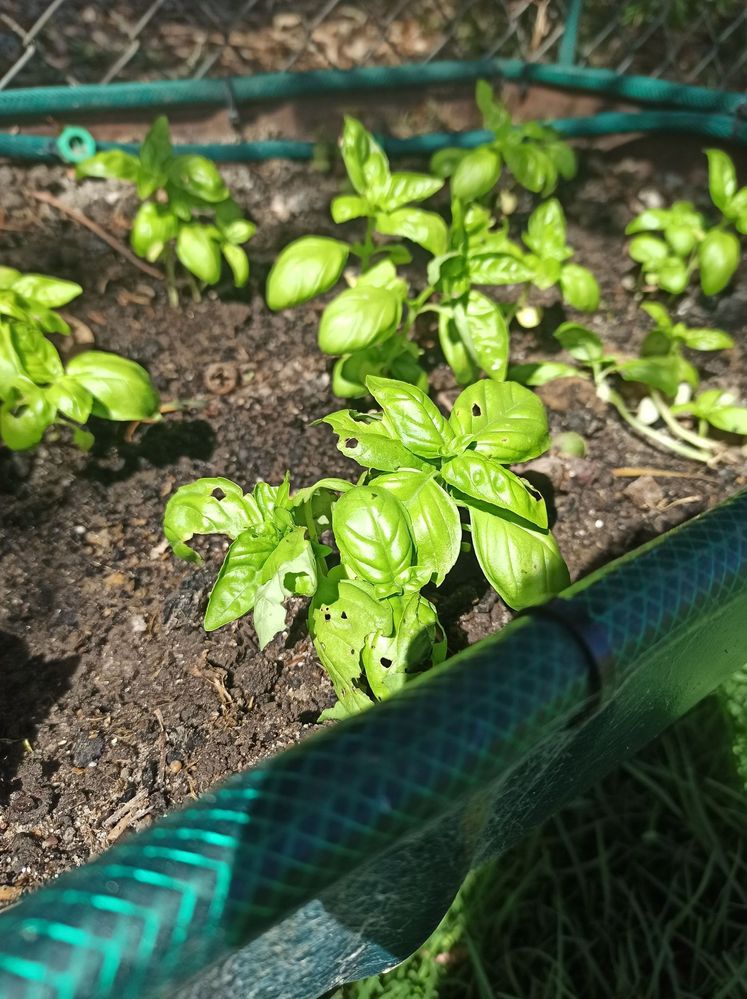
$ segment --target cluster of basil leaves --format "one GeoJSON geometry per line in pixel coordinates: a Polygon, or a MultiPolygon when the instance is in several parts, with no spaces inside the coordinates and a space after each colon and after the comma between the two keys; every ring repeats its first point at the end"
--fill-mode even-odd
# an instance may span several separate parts
{"type": "Polygon", "coordinates": [[[12,268],[0,266],[0,439],[11,450],[26,450],[38,444],[49,427],[54,424],[72,427],[74,441],[82,448],[89,449],[94,437],[84,426],[91,415],[115,421],[157,419],[159,415],[159,396],[146,371],[137,363],[112,353],[91,350],[79,353],[64,365],[58,351],[46,335],[71,333],[69,325],[55,310],[76,298],[83,291],[77,283],[34,273],[23,274],[12,268]]]}
{"type": "Polygon", "coordinates": [[[293,594],[311,597],[308,625],[317,653],[333,684],[339,702],[325,717],[344,717],[392,694],[414,673],[443,658],[446,644],[434,604],[421,590],[442,584],[465,545],[466,530],[486,579],[512,608],[520,608],[540,602],[569,583],[567,569],[550,530],[544,500],[506,465],[541,455],[550,444],[544,406],[532,392],[515,383],[481,380],[460,393],[447,419],[420,388],[405,382],[369,375],[366,387],[382,409],[367,415],[345,409],[323,418],[338,436],[338,448],[366,470],[357,486],[340,479],[323,479],[291,496],[288,477],[279,487],[259,482],[250,495],[227,479],[205,478],[178,489],[166,506],[163,531],[177,556],[197,563],[202,559],[187,543],[197,534],[222,534],[232,541],[210,595],[204,625],[211,631],[251,611],[261,648],[285,627],[285,601],[293,594]],[[325,531],[334,541],[338,556],[324,542],[325,531]]]}
{"type": "Polygon", "coordinates": [[[678,201],[668,208],[643,210],[626,228],[626,233],[633,236],[629,245],[629,255],[640,264],[646,284],[675,295],[683,293],[689,285],[692,276],[697,270],[703,294],[716,295],[728,285],[737,269],[741,256],[741,244],[737,234],[747,235],[747,187],[738,188],[735,167],[731,157],[721,150],[709,149],[706,153],[708,160],[709,190],[712,201],[723,217],[716,225],[709,227],[703,214],[689,201],[678,201]]]}
{"type": "Polygon", "coordinates": [[[213,162],[197,154],[175,155],[171,141],[168,120],[163,115],[154,121],[143,142],[138,156],[119,150],[103,151],[80,163],[75,170],[78,178],[91,177],[120,179],[134,183],[141,203],[133,221],[130,238],[133,251],[150,262],[164,261],[172,304],[178,302],[175,280],[175,258],[197,279],[207,285],[214,285],[220,280],[223,257],[228,264],[236,287],[246,284],[249,274],[249,261],[243,246],[255,233],[257,227],[244,217],[213,162]]]}
{"type": "MultiPolygon", "coordinates": [[[[580,310],[593,311],[599,303],[599,288],[591,272],[570,260],[574,251],[567,245],[565,217],[557,199],[544,202],[530,216],[522,247],[509,238],[507,222],[498,229],[493,210],[479,202],[498,179],[491,171],[490,182],[467,184],[464,177],[478,153],[491,156],[500,174],[500,154],[483,148],[465,154],[451,181],[451,217],[448,223],[437,213],[412,204],[437,194],[445,180],[425,174],[391,171],[386,155],[370,133],[356,119],[346,118],[340,144],[347,174],[355,194],[338,196],[330,206],[334,222],[366,219],[365,238],[359,243],[318,236],[299,237],[280,252],[267,279],[267,303],[273,311],[296,306],[328,291],[339,282],[351,255],[359,261],[359,273],[346,275],[349,285],[324,308],[317,337],[322,352],[339,357],[333,368],[332,391],[343,399],[366,396],[366,377],[387,375],[424,387],[427,379],[417,360],[420,351],[410,338],[417,317],[426,312],[438,313],[440,347],[460,384],[469,384],[482,371],[495,381],[505,379],[509,350],[508,324],[520,306],[496,302],[479,290],[479,286],[530,285],[544,290],[557,284],[567,305],[580,310]],[[414,295],[396,268],[412,258],[401,243],[374,241],[374,234],[403,238],[419,245],[430,255],[424,287],[414,295]]],[[[559,175],[554,160],[564,163],[565,176],[575,172],[575,159],[568,146],[542,127],[532,141],[533,129],[509,125],[499,142],[507,163],[514,163],[516,175],[533,190],[552,191],[559,175]]]]}

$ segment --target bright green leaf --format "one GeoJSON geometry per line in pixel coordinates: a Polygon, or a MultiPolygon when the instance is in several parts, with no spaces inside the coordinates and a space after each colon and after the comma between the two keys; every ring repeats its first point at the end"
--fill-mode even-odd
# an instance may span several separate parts
{"type": "Polygon", "coordinates": [[[359,350],[381,341],[393,333],[401,318],[402,306],[400,297],[389,289],[360,283],[344,291],[328,304],[323,313],[319,328],[319,347],[326,354],[341,354],[359,350]]]}
{"type": "Polygon", "coordinates": [[[283,249],[275,260],[267,280],[266,296],[269,307],[274,311],[298,305],[330,289],[339,279],[349,255],[349,247],[344,243],[330,238],[309,236],[295,240],[283,249]]]}
{"type": "Polygon", "coordinates": [[[442,254],[446,251],[448,234],[446,224],[438,214],[418,208],[402,208],[389,213],[378,214],[376,218],[376,230],[382,234],[403,237],[422,246],[435,256],[442,254]]]}
{"type": "Polygon", "coordinates": [[[487,580],[511,608],[518,610],[541,603],[569,585],[570,579],[567,568],[553,536],[550,532],[529,529],[505,517],[470,507],[472,535],[476,555],[487,580]]]}
{"type": "Polygon", "coordinates": [[[441,475],[448,484],[467,496],[486,504],[505,509],[533,525],[543,529],[548,527],[547,514],[544,500],[533,493],[527,483],[494,460],[475,451],[467,450],[442,466],[441,475]]]}
{"type": "Polygon", "coordinates": [[[67,364],[66,372],[93,395],[92,414],[106,419],[126,421],[158,418],[159,412],[159,396],[148,374],[143,367],[128,359],[114,354],[100,351],[87,351],[76,356],[67,364]]]}
{"type": "Polygon", "coordinates": [[[423,391],[412,385],[392,379],[370,376],[367,380],[367,387],[382,408],[389,425],[408,450],[423,458],[435,458],[446,451],[455,436],[447,420],[423,391]]]}
{"type": "Polygon", "coordinates": [[[524,461],[542,454],[549,446],[547,415],[540,399],[530,390],[514,382],[499,382],[480,380],[463,391],[455,401],[449,421],[456,435],[467,435],[474,441],[476,450],[505,463],[524,461]]]}

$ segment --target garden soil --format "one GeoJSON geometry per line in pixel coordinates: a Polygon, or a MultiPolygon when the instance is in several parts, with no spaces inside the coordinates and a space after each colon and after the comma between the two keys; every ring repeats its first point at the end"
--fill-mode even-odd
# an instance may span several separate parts
{"type": "MultiPolygon", "coordinates": [[[[253,270],[249,288],[238,293],[226,285],[197,305],[185,298],[178,311],[168,307],[163,284],[141,272],[80,225],[32,195],[46,191],[124,240],[135,204],[129,188],[93,180],[77,186],[65,167],[0,167],[0,263],[80,281],[86,291],[66,309],[74,334],[60,343],[67,356],[92,345],[134,358],[149,368],[165,400],[178,404],[159,424],[126,427],[97,423],[93,453],[83,455],[64,436],[23,455],[0,451],[0,903],[7,903],[66,869],[81,863],[227,776],[311,734],[334,696],[306,634],[304,601],[290,603],[286,630],[261,652],[249,618],[207,635],[200,624],[224,546],[219,538],[200,545],[207,563],[198,570],[173,558],[160,531],[164,504],[178,486],[204,475],[225,475],[250,488],[260,477],[275,483],[291,468],[295,488],[327,474],[355,478],[358,469],[338,453],[330,430],[313,422],[340,405],[330,394],[329,362],[315,347],[320,303],[273,316],[262,301],[264,278],[278,248],[304,232],[333,233],[326,209],[342,178],[300,164],[277,163],[226,167],[223,172],[260,232],[249,246],[253,270]]],[[[584,381],[573,379],[542,388],[554,432],[576,430],[588,444],[585,459],[552,451],[524,468],[550,501],[556,535],[575,579],[726,498],[747,484],[744,454],[732,448],[730,460],[709,469],[654,450],[627,430],[584,381]]],[[[698,143],[669,140],[657,143],[637,141],[584,155],[580,177],[559,191],[569,218],[569,241],[601,280],[605,305],[591,322],[618,350],[634,352],[646,329],[645,315],[636,308],[631,265],[624,252],[623,227],[637,210],[707,189],[698,143]]],[[[436,598],[452,653],[501,627],[512,616],[466,555],[436,598]]],[[[702,354],[705,381],[747,392],[747,284],[743,274],[727,293],[709,301],[690,294],[677,313],[692,325],[717,325],[736,335],[738,347],[714,359],[702,354]]],[[[514,360],[534,359],[553,350],[549,334],[563,315],[549,294],[545,325],[538,331],[514,334],[514,360]]],[[[419,332],[436,399],[447,409],[457,392],[426,325],[419,332]]]]}

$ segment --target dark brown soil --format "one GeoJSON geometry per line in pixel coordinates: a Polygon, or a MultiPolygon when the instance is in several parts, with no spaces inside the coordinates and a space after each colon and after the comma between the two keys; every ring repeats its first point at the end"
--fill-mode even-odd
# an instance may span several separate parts
{"type": "MultiPolygon", "coordinates": [[[[69,310],[78,339],[131,356],[149,367],[165,399],[196,399],[195,407],[126,436],[126,428],[100,424],[93,454],[80,454],[65,440],[49,440],[32,455],[0,454],[0,629],[3,701],[0,710],[0,903],[102,850],[212,783],[313,732],[319,712],[333,697],[305,634],[303,601],[290,607],[287,632],[260,653],[248,619],[207,636],[200,627],[206,600],[220,557],[220,543],[212,544],[204,570],[178,563],[165,548],[160,526],[164,503],[176,486],[206,473],[225,475],[251,487],[258,477],[277,482],[288,467],[298,488],[325,474],[355,476],[356,470],[336,450],[331,432],[309,424],[338,405],[329,392],[328,364],[315,347],[317,305],[273,317],[260,298],[264,276],[276,250],[301,232],[331,232],[326,209],[340,179],[285,162],[224,170],[260,233],[251,245],[253,286],[239,297],[227,287],[198,305],[169,310],[162,287],[116,256],[87,231],[29,197],[28,192],[48,190],[124,237],[134,201],[125,188],[91,181],[77,187],[63,168],[0,168],[1,263],[79,280],[86,292],[69,310]]],[[[574,579],[722,499],[747,483],[744,456],[711,470],[659,453],[629,433],[581,381],[565,381],[542,389],[554,430],[576,430],[586,438],[590,452],[584,460],[553,453],[532,463],[530,474],[546,492],[557,514],[556,532],[574,579]],[[657,468],[661,474],[643,478],[630,468],[657,468]]],[[[583,176],[562,192],[579,261],[591,266],[602,282],[606,306],[592,324],[618,347],[633,351],[645,328],[631,293],[620,285],[629,270],[621,232],[642,197],[684,197],[705,175],[685,143],[677,149],[638,145],[586,157],[583,176]]],[[[466,559],[437,598],[453,651],[499,628],[511,615],[466,559]]],[[[693,324],[712,322],[738,335],[739,347],[705,364],[706,376],[747,393],[745,357],[745,286],[739,285],[710,303],[691,295],[680,312],[693,324]]],[[[424,329],[421,333],[438,398],[448,401],[454,388],[424,329]]],[[[548,341],[530,334],[515,337],[516,359],[548,352],[548,341]]],[[[549,330],[559,314],[550,309],[549,330]]]]}

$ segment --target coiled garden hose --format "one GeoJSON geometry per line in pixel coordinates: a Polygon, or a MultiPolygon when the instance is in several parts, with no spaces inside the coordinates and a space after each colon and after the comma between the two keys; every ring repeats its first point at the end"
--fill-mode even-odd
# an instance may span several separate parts
{"type": "Polygon", "coordinates": [[[575,793],[643,745],[747,662],[747,491],[606,567],[409,685],[393,698],[260,764],[20,902],[0,918],[0,995],[5,999],[148,999],[156,996],[312,999],[337,984],[385,970],[412,952],[438,924],[469,868],[501,852],[575,793]]]}

